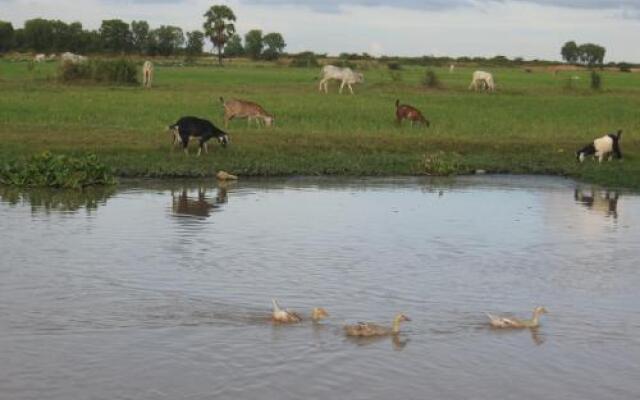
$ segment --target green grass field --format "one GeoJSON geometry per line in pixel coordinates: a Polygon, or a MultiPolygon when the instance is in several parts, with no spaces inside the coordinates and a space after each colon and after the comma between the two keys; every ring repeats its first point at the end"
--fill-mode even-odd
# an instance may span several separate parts
{"type": "Polygon", "coordinates": [[[562,72],[556,76],[544,71],[525,72],[520,69],[486,68],[494,73],[498,87],[496,94],[472,93],[467,90],[473,68],[459,68],[451,75],[447,69],[435,69],[444,87],[428,90],[420,84],[426,68],[405,66],[399,73],[401,80],[394,80],[386,66],[365,68],[365,85],[355,86],[356,96],[338,95],[335,83],[329,96],[317,92],[319,69],[300,69],[274,65],[240,63],[219,67],[156,67],[155,88],[72,85],[59,85],[55,79],[57,63],[41,64],[30,70],[27,63],[0,61],[0,162],[23,158],[44,150],[72,154],[92,152],[124,177],[167,177],[210,176],[220,169],[245,176],[338,174],[345,175],[412,175],[472,172],[477,169],[505,173],[559,174],[606,185],[640,188],[640,74],[603,71],[603,89],[596,93],[589,88],[589,72],[562,72]],[[276,116],[275,128],[248,128],[245,121],[233,121],[228,129],[233,143],[226,150],[212,143],[209,154],[196,158],[194,146],[191,157],[172,149],[166,127],[185,114],[207,118],[222,127],[222,108],[217,97],[250,99],[259,103],[276,116]],[[622,162],[577,164],[573,152],[601,134],[623,128],[622,150],[625,157],[622,162]],[[394,123],[395,98],[420,108],[432,124],[430,128],[397,127],[394,123]],[[569,77],[578,76],[570,90],[566,87],[569,77]]]}

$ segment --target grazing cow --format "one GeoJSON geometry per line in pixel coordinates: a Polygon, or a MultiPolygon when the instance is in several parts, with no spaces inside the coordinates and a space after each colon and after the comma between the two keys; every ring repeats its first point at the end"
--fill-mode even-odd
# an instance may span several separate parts
{"type": "MultiPolygon", "coordinates": [[[[190,116],[180,118],[175,124],[169,126],[169,129],[175,132],[176,130],[182,144],[185,154],[188,154],[188,143],[191,138],[199,140],[199,149],[197,154],[199,157],[203,149],[208,152],[207,144],[206,142],[213,137],[216,137],[222,146],[226,147],[229,141],[228,135],[224,132],[213,125],[210,121],[190,116]]],[[[176,137],[174,132],[174,138],[176,137]]]]}
{"type": "Polygon", "coordinates": [[[44,54],[36,54],[33,61],[37,63],[40,63],[45,61],[46,59],[46,55],[44,54]]]}
{"type": "Polygon", "coordinates": [[[454,73],[455,69],[455,65],[453,64],[452,63],[449,67],[449,73],[454,73]]]}
{"type": "Polygon", "coordinates": [[[623,131],[618,129],[617,134],[610,133],[596,139],[591,143],[576,152],[576,157],[579,162],[583,162],[586,156],[593,155],[595,160],[596,156],[601,163],[603,159],[608,156],[609,160],[613,158],[622,159],[622,155],[619,142],[623,131]]]}
{"type": "Polygon", "coordinates": [[[420,111],[414,107],[404,104],[401,105],[399,99],[395,101],[396,109],[396,121],[399,126],[403,119],[407,119],[411,121],[411,126],[413,126],[414,122],[418,122],[428,127],[430,126],[430,122],[426,119],[424,117],[420,111]]]}
{"type": "Polygon", "coordinates": [[[77,64],[85,62],[89,59],[88,58],[84,56],[75,54],[70,52],[66,52],[61,55],[61,59],[63,63],[65,62],[69,62],[75,64],[77,64]]]}
{"type": "Polygon", "coordinates": [[[225,128],[228,127],[228,122],[235,118],[247,118],[248,126],[250,126],[252,120],[255,120],[259,127],[261,120],[267,126],[272,126],[275,120],[274,116],[263,109],[259,104],[249,101],[234,99],[225,101],[221,96],[219,99],[223,105],[224,111],[224,122],[225,128]]]}
{"type": "Polygon", "coordinates": [[[154,67],[152,62],[148,60],[144,62],[143,67],[143,87],[147,88],[151,88],[154,72],[154,67]]]}
{"type": "Polygon", "coordinates": [[[319,86],[319,90],[328,93],[328,82],[331,80],[337,80],[341,81],[339,92],[341,94],[345,85],[349,88],[351,94],[354,94],[351,84],[364,83],[364,77],[362,73],[355,72],[349,68],[342,68],[331,65],[325,65],[321,71],[322,77],[319,86]]]}
{"type": "Polygon", "coordinates": [[[481,71],[475,71],[472,77],[472,81],[469,87],[469,90],[473,89],[474,90],[482,90],[495,91],[495,85],[494,80],[492,74],[487,72],[481,71]]]}

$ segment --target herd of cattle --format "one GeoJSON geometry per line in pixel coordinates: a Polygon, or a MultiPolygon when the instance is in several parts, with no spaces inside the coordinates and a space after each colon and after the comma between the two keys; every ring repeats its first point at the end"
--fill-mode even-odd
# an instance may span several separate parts
{"type": "MultiPolygon", "coordinates": [[[[214,137],[225,147],[229,142],[229,135],[218,128],[208,120],[195,117],[188,116],[181,118],[174,124],[169,127],[174,145],[182,145],[184,151],[188,154],[188,145],[190,140],[199,140],[198,156],[203,149],[207,152],[207,141],[214,137]]],[[[239,99],[225,100],[220,96],[224,111],[224,125],[226,129],[230,120],[237,119],[247,119],[249,126],[253,120],[259,125],[272,126],[276,118],[257,103],[239,99]]],[[[581,162],[588,156],[592,156],[600,162],[607,157],[621,159],[620,142],[622,131],[618,129],[617,133],[610,133],[598,138],[576,152],[576,159],[581,162]]],[[[322,68],[319,85],[319,91],[328,93],[328,86],[330,81],[335,80],[340,82],[339,93],[341,94],[345,86],[354,94],[352,85],[364,82],[364,75],[349,68],[327,65],[322,68]]],[[[417,123],[429,127],[430,123],[417,108],[407,104],[402,104],[396,99],[396,123],[400,125],[404,119],[409,120],[412,126],[417,123]]],[[[474,71],[469,90],[484,90],[492,92],[497,88],[492,73],[482,71],[474,71]]],[[[143,87],[151,88],[154,72],[153,64],[149,61],[145,61],[143,65],[143,87]]],[[[80,63],[88,61],[87,57],[67,52],[60,55],[62,62],[80,63]]],[[[55,59],[55,55],[36,54],[33,62],[42,62],[55,59]]],[[[450,74],[454,72],[455,66],[451,65],[449,69],[450,74]]]]}

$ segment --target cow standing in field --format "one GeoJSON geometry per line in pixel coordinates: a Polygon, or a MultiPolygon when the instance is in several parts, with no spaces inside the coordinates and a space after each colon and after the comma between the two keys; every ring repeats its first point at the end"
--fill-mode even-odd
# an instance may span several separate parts
{"type": "Polygon", "coordinates": [[[495,83],[492,74],[487,72],[481,71],[475,71],[472,77],[472,81],[469,87],[469,90],[473,89],[474,91],[481,90],[487,90],[492,92],[495,91],[495,83]]]}
{"type": "Polygon", "coordinates": [[[143,67],[143,87],[147,88],[151,88],[153,79],[154,71],[154,67],[152,62],[148,60],[144,62],[143,67]]]}
{"type": "Polygon", "coordinates": [[[36,54],[33,61],[36,63],[40,63],[45,61],[46,59],[46,55],[44,54],[36,54]]]}
{"type": "Polygon", "coordinates": [[[353,96],[354,92],[351,85],[364,82],[364,77],[362,73],[355,72],[348,67],[342,68],[331,65],[325,65],[321,71],[322,77],[319,86],[319,90],[328,93],[328,82],[331,80],[337,80],[341,81],[339,92],[341,95],[345,84],[348,88],[353,96]]]}

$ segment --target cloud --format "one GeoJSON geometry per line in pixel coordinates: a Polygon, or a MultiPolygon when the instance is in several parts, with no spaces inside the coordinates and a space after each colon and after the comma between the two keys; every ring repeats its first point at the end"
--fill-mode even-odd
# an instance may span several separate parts
{"type": "Polygon", "coordinates": [[[640,12],[640,1],[636,0],[398,0],[393,2],[377,0],[323,0],[319,1],[313,0],[241,0],[241,3],[257,5],[292,6],[302,6],[316,11],[332,13],[337,13],[349,6],[378,7],[387,7],[428,11],[436,11],[467,7],[481,7],[489,3],[525,2],[540,5],[566,8],[599,9],[619,10],[628,13],[634,10],[640,12]]]}

